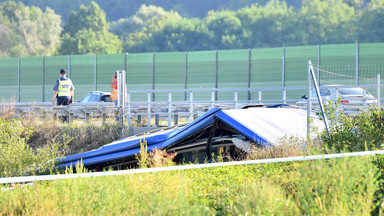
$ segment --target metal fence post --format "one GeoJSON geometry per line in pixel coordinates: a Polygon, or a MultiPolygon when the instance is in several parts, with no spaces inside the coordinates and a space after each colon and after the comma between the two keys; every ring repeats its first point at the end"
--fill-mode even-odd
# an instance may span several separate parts
{"type": "MultiPolygon", "coordinates": [[[[339,88],[335,88],[336,94],[335,95],[336,97],[334,98],[339,98],[339,88]]],[[[338,106],[338,108],[339,110],[341,106],[341,110],[344,110],[343,103],[339,103],[341,104],[338,106]]],[[[340,114],[338,109],[337,111],[336,109],[336,119],[340,118],[339,117],[339,113],[340,114]]]]}
{"type": "Polygon", "coordinates": [[[68,78],[71,78],[71,55],[68,55],[68,78]]]}
{"type": "Polygon", "coordinates": [[[126,85],[126,71],[124,70],[122,71],[123,73],[122,88],[123,86],[122,91],[123,95],[122,96],[123,101],[122,110],[122,122],[124,125],[124,115],[126,107],[126,94],[127,90],[126,85]]]}
{"type": "Polygon", "coordinates": [[[234,92],[234,109],[238,109],[238,92],[236,89],[234,92]]]}
{"type": "Polygon", "coordinates": [[[258,90],[258,103],[261,104],[262,102],[262,91],[260,90],[258,90]]]}
{"type": "MultiPolygon", "coordinates": [[[[152,55],[152,90],[155,90],[155,52],[153,52],[152,55]]],[[[152,92],[152,100],[155,101],[155,92],[152,92]]]]}
{"type": "MultiPolygon", "coordinates": [[[[310,76],[312,78],[314,86],[316,93],[318,101],[325,126],[326,131],[327,130],[329,136],[329,129],[327,117],[324,110],[324,107],[322,98],[320,96],[320,91],[315,75],[311,61],[308,61],[308,64],[310,76]]],[[[308,106],[309,103],[310,105],[310,101],[307,102],[307,108],[310,108],[310,106],[308,106]]],[[[309,95],[311,94],[310,89],[309,87],[308,91],[309,95]]],[[[307,112],[310,112],[310,109],[308,109],[307,112]]],[[[308,132],[310,136],[310,129],[308,132]]],[[[310,83],[309,81],[309,85],[311,85],[310,83]]],[[[309,114],[310,116],[310,113],[306,113],[309,114]]]]}
{"type": "Polygon", "coordinates": [[[127,57],[128,53],[125,53],[124,56],[124,70],[127,71],[127,57]]]}
{"type": "Polygon", "coordinates": [[[159,125],[160,118],[159,114],[156,113],[155,116],[155,125],[157,128],[160,124],[159,125]]]}
{"type": "Polygon", "coordinates": [[[178,115],[176,112],[174,115],[174,125],[178,125],[178,115]]]}
{"type": "Polygon", "coordinates": [[[321,84],[320,69],[319,71],[320,67],[320,45],[318,45],[317,48],[317,71],[318,83],[319,87],[321,84]]]}
{"type": "Polygon", "coordinates": [[[168,92],[168,126],[171,126],[171,122],[172,108],[172,92],[168,92]]]}
{"type": "Polygon", "coordinates": [[[366,94],[367,96],[366,91],[367,93],[365,86],[363,89],[363,109],[365,112],[366,108],[366,94]]]}
{"type": "Polygon", "coordinates": [[[137,116],[137,125],[140,126],[141,126],[142,120],[142,116],[143,115],[139,114],[137,116]]]}
{"type": "Polygon", "coordinates": [[[211,109],[215,107],[215,91],[213,88],[211,91],[211,109]]]}
{"type": "Polygon", "coordinates": [[[381,100],[380,96],[381,90],[380,88],[381,88],[380,84],[381,86],[380,74],[377,74],[377,100],[378,108],[382,107],[381,106],[381,100]]]}
{"type": "Polygon", "coordinates": [[[148,123],[147,121],[147,126],[150,127],[151,123],[151,94],[149,91],[147,94],[147,119],[148,123]]]}
{"type": "MultiPolygon", "coordinates": [[[[215,57],[215,89],[219,88],[218,87],[218,50],[216,50],[215,57]]],[[[217,100],[218,96],[217,90],[215,93],[215,100],[217,100]]]]}
{"type": "Polygon", "coordinates": [[[94,91],[97,91],[97,54],[95,54],[94,57],[94,91]]]}
{"type": "Polygon", "coordinates": [[[189,122],[192,122],[193,120],[193,93],[194,92],[190,91],[189,106],[189,122]]]}
{"type": "Polygon", "coordinates": [[[118,86],[117,84],[118,90],[118,106],[120,110],[120,112],[119,114],[121,119],[120,120],[123,125],[124,123],[124,117],[126,102],[125,98],[126,94],[126,74],[124,70],[119,70],[117,74],[117,78],[118,86]]]}
{"type": "MultiPolygon", "coordinates": [[[[248,59],[248,88],[251,88],[251,48],[249,48],[248,59]]],[[[248,90],[248,103],[251,99],[251,92],[252,91],[248,90]]]]}
{"type": "MultiPolygon", "coordinates": [[[[188,71],[188,53],[189,52],[185,51],[185,89],[189,88],[187,87],[188,71]]],[[[184,101],[188,100],[187,99],[187,93],[185,90],[184,95],[184,101]]]]}
{"type": "Polygon", "coordinates": [[[285,99],[286,100],[284,95],[285,91],[284,93],[285,89],[285,47],[283,47],[282,52],[282,90],[281,94],[282,92],[282,97],[283,103],[285,103],[285,99]]]}
{"type": "Polygon", "coordinates": [[[130,92],[127,92],[127,123],[130,128],[131,124],[131,119],[130,121],[131,117],[131,112],[130,108],[131,104],[131,97],[130,92]]]}
{"type": "Polygon", "coordinates": [[[22,101],[21,100],[20,98],[21,96],[21,90],[20,86],[21,76],[21,60],[19,56],[18,59],[18,102],[22,101]]]}
{"type": "Polygon", "coordinates": [[[356,83],[354,84],[359,85],[359,43],[356,43],[356,67],[355,71],[356,75],[355,73],[356,79],[356,83]]]}
{"type": "Polygon", "coordinates": [[[311,65],[311,61],[308,61],[307,81],[307,115],[307,138],[310,139],[310,133],[311,129],[310,125],[311,119],[311,85],[311,73],[310,69],[311,65]]]}
{"type": "Polygon", "coordinates": [[[42,59],[42,101],[45,102],[45,56],[43,56],[42,59]]]}

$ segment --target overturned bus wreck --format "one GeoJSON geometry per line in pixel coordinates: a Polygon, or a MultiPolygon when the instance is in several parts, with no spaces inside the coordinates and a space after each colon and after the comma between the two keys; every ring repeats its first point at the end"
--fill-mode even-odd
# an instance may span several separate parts
{"type": "MultiPolygon", "coordinates": [[[[177,153],[176,162],[197,161],[202,162],[206,160],[210,161],[212,156],[212,152],[216,152],[219,147],[225,147],[230,153],[232,158],[236,158],[240,152],[248,152],[253,144],[256,147],[271,146],[278,145],[280,140],[284,137],[294,137],[306,140],[307,136],[307,111],[301,109],[293,108],[285,104],[280,105],[268,106],[263,105],[247,106],[241,109],[223,110],[220,108],[213,108],[192,122],[184,126],[169,127],[159,130],[140,135],[123,138],[91,151],[59,158],[57,162],[57,168],[63,168],[71,166],[75,167],[76,163],[81,163],[89,169],[95,169],[99,170],[110,167],[115,168],[134,166],[137,162],[136,155],[140,154],[140,144],[144,139],[147,143],[147,152],[159,149],[177,153]]],[[[311,118],[311,125],[321,131],[324,129],[324,124],[315,114],[311,118]]]]}

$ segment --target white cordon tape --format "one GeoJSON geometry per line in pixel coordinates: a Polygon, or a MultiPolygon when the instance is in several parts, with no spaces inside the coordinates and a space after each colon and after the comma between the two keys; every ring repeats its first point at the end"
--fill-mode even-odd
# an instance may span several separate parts
{"type": "Polygon", "coordinates": [[[44,181],[64,179],[78,178],[85,177],[93,177],[108,176],[129,174],[146,173],[166,171],[184,170],[189,169],[205,168],[227,166],[239,165],[262,164],[270,163],[287,162],[302,161],[313,160],[326,159],[348,157],[373,155],[384,154],[384,150],[379,150],[377,151],[370,151],[360,152],[346,153],[334,154],[322,155],[306,156],[283,158],[265,159],[257,160],[241,161],[225,162],[204,164],[190,165],[186,165],[166,167],[151,168],[139,169],[135,169],[116,171],[97,172],[89,173],[53,175],[31,176],[22,177],[18,177],[0,178],[0,184],[13,183],[31,182],[38,181],[44,181]]]}

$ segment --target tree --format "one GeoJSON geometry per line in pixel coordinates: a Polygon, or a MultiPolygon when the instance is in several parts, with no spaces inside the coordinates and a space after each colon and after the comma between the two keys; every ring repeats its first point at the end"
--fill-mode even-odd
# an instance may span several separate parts
{"type": "MultiPolygon", "coordinates": [[[[126,40],[124,47],[124,51],[135,52],[137,51],[142,52],[164,51],[165,45],[170,43],[170,41],[167,41],[168,36],[167,35],[172,27],[172,26],[176,26],[175,23],[182,22],[183,20],[178,13],[172,11],[163,13],[163,9],[155,7],[143,7],[141,12],[136,15],[138,15],[136,20],[143,20],[141,31],[136,32],[129,34],[126,40]]],[[[173,47],[168,49],[175,51],[173,47]]],[[[177,30],[174,31],[178,31],[181,29],[177,30]]]]}
{"type": "Polygon", "coordinates": [[[242,34],[243,48],[265,47],[278,46],[283,46],[286,42],[285,32],[289,30],[289,25],[287,25],[290,18],[292,17],[293,11],[292,7],[288,7],[286,3],[274,0],[271,0],[264,6],[253,5],[249,7],[244,8],[236,12],[236,16],[242,21],[242,34]]]}
{"type": "Polygon", "coordinates": [[[172,15],[181,18],[177,13],[165,11],[163,8],[152,5],[147,6],[142,4],[139,9],[132,17],[126,18],[121,19],[116,22],[112,22],[110,27],[110,31],[118,36],[124,41],[126,37],[130,34],[135,32],[139,32],[143,31],[143,28],[148,28],[154,22],[161,20],[163,17],[172,15]]]}
{"type": "Polygon", "coordinates": [[[11,36],[10,38],[11,31],[9,27],[3,24],[0,24],[0,57],[5,57],[9,56],[9,52],[11,48],[11,36]]]}
{"type": "Polygon", "coordinates": [[[384,5],[384,1],[380,0],[370,0],[369,4],[368,2],[367,5],[368,10],[377,9],[375,8],[383,7],[384,5]]]}
{"type": "Polygon", "coordinates": [[[368,10],[363,13],[361,18],[360,23],[359,42],[384,42],[384,36],[383,38],[384,32],[384,6],[382,7],[378,7],[372,10],[368,10]]]}
{"type": "Polygon", "coordinates": [[[198,19],[182,19],[171,16],[161,22],[157,29],[153,28],[155,30],[144,33],[143,32],[139,33],[131,34],[125,46],[125,50],[132,52],[142,52],[165,51],[189,51],[206,49],[210,48],[211,37],[206,26],[198,19]]]}
{"type": "Polygon", "coordinates": [[[346,4],[341,0],[312,0],[304,2],[300,11],[299,11],[291,24],[295,26],[296,31],[291,31],[288,33],[291,41],[302,42],[300,45],[307,44],[313,44],[334,43],[341,42],[345,43],[350,42],[352,34],[356,38],[356,33],[354,28],[345,28],[342,26],[347,24],[356,18],[354,8],[346,4]],[[337,32],[341,30],[350,32],[348,34],[337,32]],[[343,36],[348,36],[348,39],[343,36]]]}
{"type": "Polygon", "coordinates": [[[2,55],[11,56],[33,56],[52,55],[60,41],[59,35],[61,31],[60,23],[61,23],[60,17],[54,13],[53,9],[47,8],[44,13],[38,7],[26,7],[23,3],[5,2],[0,5],[0,9],[2,16],[0,16],[1,23],[3,23],[1,37],[4,40],[1,49],[2,55]]]}
{"type": "Polygon", "coordinates": [[[242,47],[242,41],[237,37],[241,34],[242,24],[239,18],[235,16],[235,13],[230,11],[224,11],[218,12],[210,11],[207,16],[204,20],[209,30],[213,34],[212,43],[212,49],[226,49],[237,48],[242,47]]]}
{"type": "MultiPolygon", "coordinates": [[[[89,5],[92,0],[12,0],[16,2],[21,2],[26,6],[31,7],[33,6],[38,7],[42,10],[44,10],[48,7],[55,11],[61,18],[62,22],[66,21],[70,13],[79,9],[80,5],[89,5]]],[[[8,0],[0,0],[0,2],[10,1],[8,0]]]]}
{"type": "Polygon", "coordinates": [[[67,54],[98,54],[102,53],[104,54],[119,53],[122,49],[122,44],[116,35],[108,32],[109,24],[106,20],[106,15],[95,2],[91,2],[90,6],[87,7],[83,5],[80,8],[79,12],[73,12],[69,17],[63,28],[62,37],[62,43],[57,53],[64,55],[67,54]]]}
{"type": "Polygon", "coordinates": [[[364,0],[344,0],[344,4],[345,3],[350,6],[354,8],[355,10],[355,12],[357,12],[361,10],[362,9],[363,9],[365,1],[364,3],[364,0]]]}

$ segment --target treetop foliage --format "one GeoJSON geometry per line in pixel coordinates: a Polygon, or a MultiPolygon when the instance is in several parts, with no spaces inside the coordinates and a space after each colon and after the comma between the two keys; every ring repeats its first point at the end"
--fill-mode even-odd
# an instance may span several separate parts
{"type": "Polygon", "coordinates": [[[11,1],[0,4],[0,9],[1,13],[0,18],[0,39],[2,42],[0,48],[0,56],[33,56],[50,55],[54,54],[56,47],[60,40],[61,24],[61,18],[51,9],[48,7],[44,13],[40,8],[32,6],[33,7],[27,7],[20,3],[19,4],[11,1]]]}
{"type": "Polygon", "coordinates": [[[45,0],[0,1],[0,57],[81,54],[103,54],[131,52],[192,51],[198,50],[241,49],[268,47],[306,45],[337,43],[372,42],[384,42],[383,34],[384,28],[384,2],[380,0],[297,0],[293,1],[281,0],[219,0],[201,1],[171,0],[159,2],[153,0],[133,1],[112,0],[107,2],[99,0],[80,0],[76,1],[58,0],[49,1],[45,0]],[[196,15],[199,8],[206,13],[202,16],[196,15]],[[116,17],[111,19],[111,14],[116,17]]]}
{"type": "Polygon", "coordinates": [[[107,23],[105,14],[95,2],[91,2],[90,6],[87,7],[82,5],[79,12],[72,12],[64,26],[62,34],[62,43],[58,50],[58,54],[80,54],[117,53],[121,52],[121,42],[118,37],[107,31],[109,28],[109,23],[107,23]]]}

